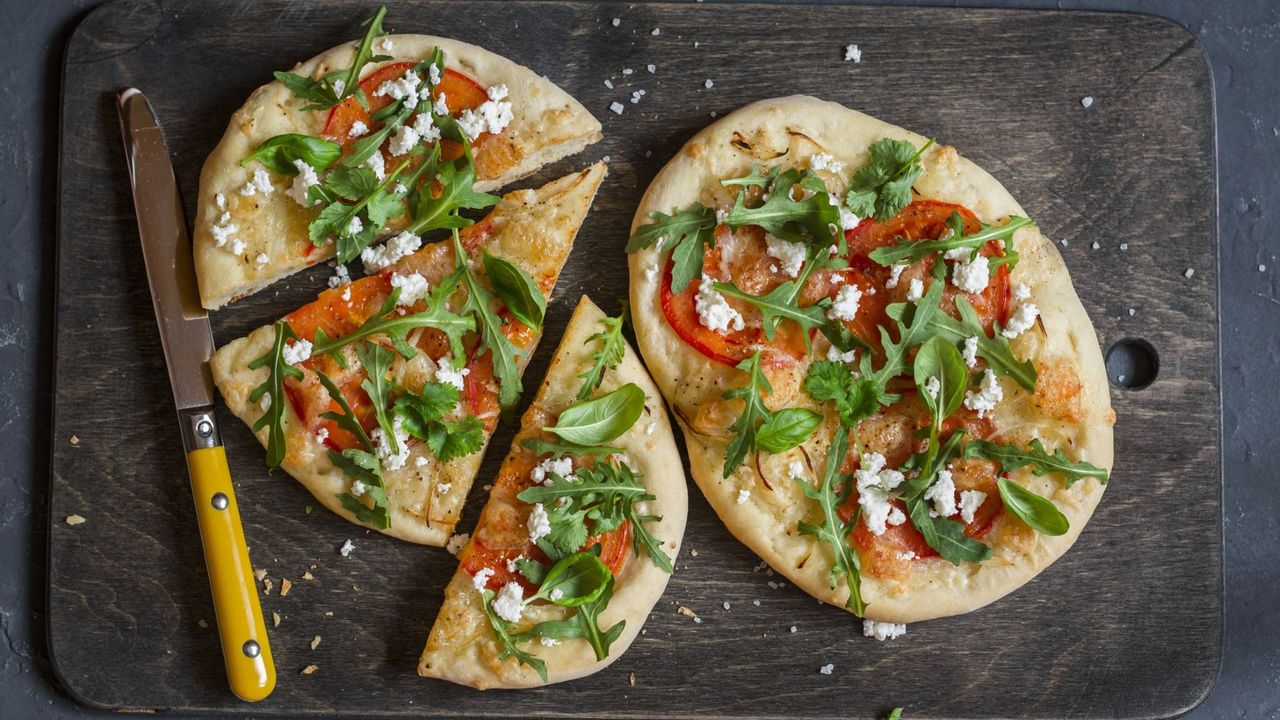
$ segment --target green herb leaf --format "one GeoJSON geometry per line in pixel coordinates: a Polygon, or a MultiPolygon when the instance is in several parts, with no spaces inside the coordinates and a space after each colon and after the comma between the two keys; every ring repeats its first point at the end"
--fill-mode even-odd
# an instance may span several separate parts
{"type": "MultiPolygon", "coordinates": [[[[988,337],[973,307],[965,297],[957,295],[954,301],[960,316],[959,320],[940,312],[930,316],[930,331],[939,335],[954,343],[961,343],[972,337],[978,337],[978,356],[984,359],[997,375],[1008,376],[1029,392],[1035,392],[1037,374],[1034,364],[1028,360],[1018,360],[1014,354],[1007,339],[997,332],[993,337],[988,337]]],[[[904,302],[888,305],[887,313],[890,318],[901,320],[906,314],[908,307],[904,302]]]]}
{"type": "Polygon", "coordinates": [[[953,212],[948,221],[950,228],[950,235],[942,239],[930,241],[905,241],[894,245],[877,248],[868,255],[871,260],[885,266],[914,263],[936,253],[943,254],[955,248],[968,248],[978,251],[989,242],[997,240],[1004,240],[1007,246],[1011,244],[1013,234],[1019,229],[1034,226],[1035,222],[1026,217],[1010,216],[1005,224],[997,226],[979,222],[980,228],[976,233],[966,234],[963,229],[963,220],[958,212],[953,212]]]}
{"type": "Polygon", "coordinates": [[[772,168],[765,174],[761,175],[759,165],[753,165],[751,171],[748,175],[737,178],[727,179],[720,181],[723,187],[741,186],[745,188],[754,186],[758,187],[767,188],[777,177],[783,169],[781,165],[777,165],[772,168]]]}
{"type": "Polygon", "coordinates": [[[334,421],[339,427],[355,436],[365,450],[372,454],[377,453],[370,438],[356,417],[345,397],[329,377],[322,372],[316,371],[317,377],[329,395],[331,400],[339,405],[341,413],[329,411],[322,413],[320,417],[334,421]]]}
{"type": "Polygon", "coordinates": [[[385,336],[400,355],[406,359],[414,357],[417,351],[407,340],[408,333],[416,328],[429,327],[444,333],[449,341],[455,359],[460,365],[463,354],[462,338],[465,334],[476,329],[473,319],[453,313],[446,308],[446,300],[456,286],[446,281],[436,285],[426,299],[427,309],[417,313],[399,314],[397,303],[401,290],[394,287],[377,312],[354,331],[338,338],[330,338],[317,331],[313,345],[313,355],[331,354],[345,367],[345,361],[340,352],[341,348],[377,335],[385,336]]]}
{"type": "Polygon", "coordinates": [[[822,415],[806,408],[786,408],[777,412],[760,425],[757,432],[756,442],[758,449],[772,453],[778,453],[800,445],[822,422],[822,415]]]}
{"type": "Polygon", "coordinates": [[[366,342],[356,345],[356,352],[367,375],[360,386],[368,394],[380,427],[390,451],[394,455],[400,452],[393,425],[389,398],[392,385],[391,381],[387,376],[395,357],[395,353],[382,345],[375,343],[366,342]]]}
{"type": "Polygon", "coordinates": [[[565,620],[543,622],[536,625],[527,633],[528,638],[543,637],[555,639],[584,639],[590,644],[598,661],[607,657],[610,646],[621,634],[625,626],[625,621],[620,621],[606,631],[599,629],[599,616],[607,606],[612,597],[615,582],[611,575],[603,590],[597,598],[578,607],[574,615],[565,620]]]}
{"type": "Polygon", "coordinates": [[[390,58],[374,55],[371,48],[374,40],[385,34],[381,24],[386,12],[383,6],[367,24],[368,28],[358,47],[352,65],[348,68],[330,72],[318,79],[301,76],[291,73],[277,71],[273,75],[300,98],[309,102],[302,110],[325,110],[333,107],[348,96],[355,95],[366,108],[367,101],[359,87],[359,79],[362,69],[370,62],[390,58]]]}
{"type": "Polygon", "coordinates": [[[605,371],[617,367],[622,361],[625,355],[626,346],[622,331],[628,316],[628,305],[624,300],[618,317],[602,317],[600,322],[604,329],[588,338],[588,342],[596,342],[600,347],[592,353],[593,366],[579,377],[584,380],[576,396],[576,400],[585,400],[591,397],[602,381],[605,371]]]}
{"type": "Polygon", "coordinates": [[[548,455],[553,458],[558,458],[566,456],[591,456],[600,457],[624,452],[618,447],[598,445],[586,446],[559,440],[545,440],[538,438],[526,438],[520,443],[539,456],[548,455]]]}
{"type": "Polygon", "coordinates": [[[405,418],[405,426],[413,434],[421,439],[426,439],[425,425],[437,422],[457,407],[460,399],[460,391],[453,384],[438,382],[425,382],[418,393],[405,392],[395,400],[396,410],[405,418]],[[423,429],[419,434],[412,429],[420,425],[423,429]]]}
{"type": "Polygon", "coordinates": [[[1065,479],[1067,487],[1071,487],[1075,482],[1091,476],[1104,485],[1108,482],[1109,476],[1107,471],[1084,461],[1071,461],[1060,447],[1050,456],[1039,439],[1032,439],[1028,450],[1010,445],[1002,445],[983,440],[974,440],[965,447],[964,457],[990,460],[1000,463],[1004,473],[1030,466],[1034,474],[1041,476],[1051,473],[1061,473],[1065,479]]]}
{"type": "Polygon", "coordinates": [[[578,402],[563,410],[554,426],[542,428],[566,440],[583,446],[602,445],[618,437],[631,428],[643,413],[646,397],[644,391],[633,383],[628,383],[612,391],[594,399],[578,402]]]}
{"type": "Polygon", "coordinates": [[[803,386],[810,397],[819,402],[834,401],[843,427],[851,429],[862,419],[872,416],[880,408],[879,398],[883,390],[871,380],[856,378],[844,362],[820,360],[811,364],[803,386]]]}
{"type": "Polygon", "coordinates": [[[478,452],[484,445],[484,423],[477,416],[465,415],[456,420],[439,422],[431,424],[426,441],[432,453],[443,462],[478,452]]]}
{"type": "Polygon", "coordinates": [[[376,529],[387,529],[391,525],[388,503],[378,458],[372,453],[354,448],[349,448],[340,453],[329,449],[328,456],[333,465],[341,470],[355,482],[361,483],[363,487],[362,497],[367,497],[374,504],[371,508],[352,493],[341,493],[337,496],[344,508],[353,513],[357,521],[376,529]]]}
{"type": "Polygon", "coordinates": [[[738,194],[734,206],[726,216],[724,222],[735,229],[747,225],[756,225],[778,238],[793,242],[804,242],[825,248],[839,240],[830,228],[840,224],[838,207],[832,204],[823,182],[809,171],[790,169],[777,176],[761,205],[753,208],[746,207],[745,194],[738,194]],[[795,199],[798,185],[801,199],[795,199]]]}
{"type": "Polygon", "coordinates": [[[914,380],[922,399],[933,418],[934,433],[940,432],[943,421],[958,410],[962,403],[969,380],[968,371],[962,355],[955,345],[940,336],[934,336],[920,346],[913,362],[914,380]]]}
{"type": "Polygon", "coordinates": [[[370,169],[365,167],[335,168],[327,174],[319,192],[314,186],[309,192],[308,198],[328,201],[308,226],[309,238],[316,247],[322,246],[332,237],[337,239],[337,258],[342,264],[353,259],[372,242],[388,219],[403,212],[399,194],[389,189],[407,165],[407,160],[387,174],[384,180],[378,182],[370,169]],[[349,203],[343,199],[356,200],[349,203]]]}
{"type": "Polygon", "coordinates": [[[1031,528],[1045,535],[1058,536],[1066,533],[1069,528],[1069,521],[1056,507],[1051,501],[1014,482],[1005,478],[999,478],[997,482],[1000,495],[1006,508],[1031,528]]]}
{"type": "Polygon", "coordinates": [[[241,161],[241,166],[246,166],[251,162],[256,160],[275,173],[289,176],[298,175],[299,168],[294,164],[296,160],[301,160],[318,172],[327,168],[339,159],[342,149],[338,143],[301,134],[284,134],[272,137],[260,144],[254,152],[241,161]]]}
{"type": "Polygon", "coordinates": [[[918,529],[928,545],[935,550],[945,559],[957,565],[963,562],[977,563],[987,560],[991,555],[990,547],[965,535],[963,524],[941,517],[931,518],[929,505],[922,497],[906,500],[909,515],[913,524],[918,529]]]}
{"type": "Polygon", "coordinates": [[[286,450],[283,422],[284,410],[287,404],[284,392],[284,377],[290,377],[300,381],[305,376],[301,370],[286,363],[283,357],[283,350],[288,340],[298,340],[298,336],[284,320],[275,322],[275,338],[271,348],[263,355],[249,363],[248,368],[254,370],[264,367],[268,368],[268,377],[252,391],[249,398],[252,403],[260,403],[264,397],[270,397],[269,403],[263,414],[250,428],[256,433],[264,427],[268,428],[268,438],[266,464],[271,470],[277,467],[284,461],[286,450]]]}
{"type": "Polygon", "coordinates": [[[495,594],[492,590],[486,589],[482,592],[482,608],[500,646],[499,659],[502,660],[513,656],[519,663],[533,668],[538,674],[544,683],[547,682],[547,672],[545,662],[532,654],[520,649],[517,644],[517,638],[513,637],[510,623],[500,617],[493,611],[492,606],[495,594]]]}
{"type": "Polygon", "coordinates": [[[846,203],[851,211],[861,217],[873,217],[883,220],[895,215],[911,202],[911,187],[923,171],[918,161],[924,152],[935,142],[931,139],[918,151],[910,142],[885,138],[871,144],[869,162],[856,171],[850,180],[846,203]]]}
{"type": "Polygon", "coordinates": [[[677,293],[682,292],[694,278],[701,276],[706,245],[714,245],[715,214],[711,209],[694,202],[691,206],[672,215],[655,212],[649,213],[654,222],[639,226],[626,245],[626,252],[631,253],[655,245],[661,250],[673,248],[672,290],[677,293]]]}
{"type": "Polygon", "coordinates": [[[475,318],[480,337],[476,355],[490,354],[494,375],[499,385],[499,402],[502,409],[510,409],[518,400],[523,388],[517,358],[526,356],[526,351],[516,346],[503,331],[504,321],[490,308],[495,296],[475,277],[467,263],[467,257],[456,230],[453,234],[453,241],[456,272],[449,285],[457,283],[460,278],[467,290],[463,310],[475,318]]]}
{"type": "Polygon", "coordinates": [[[767,340],[772,341],[775,336],[777,327],[782,319],[790,320],[798,324],[804,332],[803,336],[807,345],[810,331],[823,325],[826,321],[824,311],[826,303],[817,304],[802,308],[795,302],[802,285],[795,280],[789,280],[780,284],[766,295],[760,296],[752,295],[741,290],[733,283],[717,282],[713,284],[713,288],[724,295],[746,301],[757,308],[761,314],[763,327],[767,340]]]}
{"type": "Polygon", "coordinates": [[[903,712],[903,708],[897,707],[892,709],[890,713],[883,720],[901,720],[903,712]]]}
{"type": "Polygon", "coordinates": [[[538,599],[545,600],[564,607],[577,607],[598,599],[613,578],[612,572],[592,552],[577,552],[556,562],[547,573],[537,592],[530,600],[538,599]]]}
{"type": "Polygon", "coordinates": [[[724,398],[744,400],[744,410],[730,427],[735,436],[727,446],[723,477],[728,478],[745,460],[748,453],[757,450],[757,427],[773,414],[763,401],[761,394],[772,394],[772,386],[760,368],[761,353],[757,351],[753,356],[742,361],[736,368],[748,374],[748,382],[746,386],[728,390],[724,394],[724,398]]]}
{"type": "MultiPolygon", "coordinates": [[[[420,183],[414,206],[413,221],[407,228],[408,232],[420,235],[436,229],[460,229],[473,224],[471,220],[458,214],[460,210],[479,210],[493,206],[501,200],[498,196],[475,191],[476,175],[469,142],[460,130],[448,134],[442,131],[442,135],[453,135],[452,139],[463,145],[464,151],[463,155],[454,160],[440,163],[438,146],[433,148],[422,170],[425,181],[420,183]]],[[[443,127],[456,128],[456,122],[441,116],[436,122],[443,127]]]]}
{"type": "Polygon", "coordinates": [[[546,309],[546,300],[536,282],[522,269],[508,260],[491,255],[486,251],[483,256],[483,263],[490,283],[495,293],[514,317],[523,324],[536,332],[540,332],[546,309]]]}
{"type": "Polygon", "coordinates": [[[850,591],[845,606],[861,617],[865,615],[866,606],[860,591],[860,558],[848,540],[860,517],[860,509],[847,521],[842,520],[838,509],[847,502],[852,488],[851,476],[839,473],[849,449],[848,433],[837,431],[829,448],[820,485],[817,489],[802,478],[793,478],[805,496],[819,504],[822,516],[821,523],[800,522],[798,528],[801,533],[816,537],[832,550],[832,567],[828,574],[830,587],[834,589],[842,576],[850,591]]]}

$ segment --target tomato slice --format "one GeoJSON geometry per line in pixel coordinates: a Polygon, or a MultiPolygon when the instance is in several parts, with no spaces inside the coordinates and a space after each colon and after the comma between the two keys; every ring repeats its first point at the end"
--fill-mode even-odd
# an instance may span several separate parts
{"type": "MultiPolygon", "coordinates": [[[[360,81],[360,86],[366,97],[370,108],[365,109],[354,96],[347,97],[331,110],[322,131],[325,136],[344,145],[357,139],[350,137],[350,131],[356,122],[362,122],[371,130],[375,128],[371,115],[392,103],[394,99],[385,95],[376,97],[374,93],[383,83],[400,78],[416,64],[412,62],[396,62],[378,69],[360,81]]],[[[488,99],[487,90],[469,77],[447,67],[441,77],[441,81],[433,90],[433,99],[438,99],[442,93],[451,115],[457,115],[465,109],[474,109],[488,99]]]]}

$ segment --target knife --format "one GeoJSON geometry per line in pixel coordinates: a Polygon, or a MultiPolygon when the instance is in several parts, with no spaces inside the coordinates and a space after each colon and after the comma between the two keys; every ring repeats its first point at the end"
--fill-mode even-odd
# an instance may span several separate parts
{"type": "Polygon", "coordinates": [[[181,430],[227,676],[233,692],[244,701],[264,700],[274,689],[276,676],[226,457],[214,413],[213,385],[208,362],[215,348],[208,316],[200,303],[190,243],[178,189],[163,135],[148,100],[138,89],[128,88],[118,94],[118,109],[147,275],[181,430]]]}

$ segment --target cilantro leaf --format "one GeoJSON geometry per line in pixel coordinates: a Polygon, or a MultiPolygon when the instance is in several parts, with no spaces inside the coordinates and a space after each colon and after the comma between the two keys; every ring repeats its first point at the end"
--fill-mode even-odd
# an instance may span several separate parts
{"type": "Polygon", "coordinates": [[[403,212],[400,194],[389,189],[399,175],[408,166],[406,160],[390,172],[379,182],[368,167],[336,168],[328,172],[318,192],[314,186],[309,192],[309,198],[320,199],[327,203],[308,225],[308,237],[316,247],[322,246],[332,237],[337,237],[337,256],[339,262],[346,263],[353,259],[372,242],[388,219],[403,212]]]}
{"type": "Polygon", "coordinates": [[[910,142],[885,138],[871,144],[869,161],[857,170],[850,180],[846,203],[850,211],[861,217],[874,217],[881,220],[894,216],[911,202],[911,187],[923,171],[918,161],[924,152],[935,143],[932,139],[918,150],[910,142]]]}
{"type": "Polygon", "coordinates": [[[1007,246],[1011,244],[1013,234],[1022,228],[1035,226],[1035,222],[1028,218],[1019,216],[1010,216],[1005,224],[997,226],[979,222],[980,230],[971,234],[965,234],[963,227],[963,220],[959,213],[953,211],[947,222],[950,234],[938,240],[926,241],[904,241],[894,245],[880,247],[869,253],[868,258],[881,265],[911,264],[937,253],[942,254],[956,248],[968,248],[978,251],[990,241],[1004,240],[1007,246]]]}
{"type": "Polygon", "coordinates": [[[653,222],[639,226],[628,241],[625,252],[632,253],[656,244],[659,250],[673,248],[672,290],[677,293],[682,292],[695,277],[701,277],[706,246],[714,246],[714,231],[717,223],[715,213],[710,209],[696,202],[683,210],[677,211],[671,216],[656,211],[649,214],[653,222]]]}
{"type": "Polygon", "coordinates": [[[484,443],[484,422],[474,415],[465,415],[456,420],[433,423],[430,427],[426,441],[431,452],[444,463],[455,458],[465,456],[479,451],[484,443]]]}
{"type": "Polygon", "coordinates": [[[625,339],[621,333],[628,316],[628,305],[624,300],[618,317],[602,317],[600,322],[604,329],[588,338],[589,343],[594,342],[599,344],[599,348],[592,353],[592,367],[579,376],[584,381],[576,396],[576,400],[585,400],[591,397],[602,381],[605,371],[617,367],[623,360],[626,349],[625,339]]]}
{"type": "Polygon", "coordinates": [[[283,357],[283,351],[287,340],[298,340],[298,336],[284,319],[274,323],[275,338],[271,347],[267,352],[249,363],[249,369],[268,368],[268,377],[252,391],[249,398],[252,403],[260,403],[264,397],[269,397],[269,403],[263,414],[250,428],[256,433],[264,427],[268,428],[268,438],[266,464],[271,469],[278,467],[284,460],[286,451],[283,422],[285,405],[284,380],[287,376],[301,381],[305,375],[301,370],[286,363],[283,357]]]}
{"type": "Polygon", "coordinates": [[[872,416],[880,407],[879,399],[883,391],[872,380],[856,377],[844,362],[820,360],[811,364],[804,383],[804,388],[811,398],[819,402],[834,401],[842,426],[846,428],[854,428],[859,420],[872,416]]]}
{"type": "Polygon", "coordinates": [[[396,399],[395,404],[397,410],[405,417],[406,421],[411,419],[424,426],[429,423],[437,422],[459,405],[460,391],[453,384],[438,382],[425,382],[418,393],[406,392],[396,399]]]}
{"type": "Polygon", "coordinates": [[[1048,454],[1039,438],[1030,440],[1030,448],[1021,448],[1010,445],[1003,445],[983,440],[974,440],[965,447],[964,457],[991,460],[1001,464],[1003,471],[1007,472],[1029,466],[1034,474],[1042,476],[1051,473],[1060,473],[1065,478],[1067,487],[1071,487],[1075,482],[1091,476],[1104,485],[1109,481],[1108,471],[1083,461],[1071,461],[1061,447],[1052,454],[1048,454]]]}
{"type": "Polygon", "coordinates": [[[822,516],[821,523],[799,522],[798,529],[801,533],[815,537],[832,550],[832,566],[828,574],[830,587],[834,589],[842,576],[849,590],[846,607],[860,617],[865,615],[866,606],[861,595],[860,580],[860,557],[848,540],[860,517],[860,510],[856,510],[848,521],[841,520],[839,508],[847,502],[852,488],[851,476],[839,473],[849,449],[848,433],[840,429],[835,434],[828,451],[820,486],[816,488],[803,478],[793,478],[805,496],[819,504],[822,516]]]}
{"type": "Polygon", "coordinates": [[[499,659],[503,660],[509,657],[513,657],[521,664],[529,666],[535,670],[544,683],[547,682],[547,671],[545,662],[532,654],[519,648],[517,644],[518,638],[512,635],[512,625],[497,615],[491,607],[496,594],[492,590],[486,589],[482,591],[482,599],[481,606],[500,647],[499,659]]]}

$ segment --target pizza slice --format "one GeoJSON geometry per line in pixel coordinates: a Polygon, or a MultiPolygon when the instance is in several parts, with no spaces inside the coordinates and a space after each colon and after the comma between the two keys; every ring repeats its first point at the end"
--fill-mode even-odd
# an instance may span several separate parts
{"type": "Polygon", "coordinates": [[[505,196],[487,217],[401,259],[376,274],[324,291],[315,301],[219,349],[210,363],[214,381],[231,411],[250,426],[267,450],[267,465],[283,467],[328,508],[354,522],[411,542],[440,546],[450,537],[501,411],[513,407],[521,394],[521,374],[540,336],[545,305],[606,170],[601,163],[536,189],[516,191],[505,196]]]}
{"type": "Polygon", "coordinates": [[[418,668],[420,674],[478,688],[521,688],[569,680],[597,672],[618,658],[635,638],[667,584],[683,534],[687,511],[687,491],[680,458],[659,392],[621,332],[624,318],[608,318],[584,295],[571,320],[544,381],[523,422],[468,544],[459,553],[460,566],[446,589],[444,603],[433,626],[418,668]]]}
{"type": "Polygon", "coordinates": [[[370,245],[394,235],[398,254],[427,232],[445,228],[450,208],[477,209],[492,203],[483,192],[501,187],[602,138],[600,123],[579,103],[545,77],[487,50],[451,39],[420,35],[385,35],[382,30],[383,9],[368,23],[363,40],[324,52],[256,90],[236,113],[202,170],[194,235],[194,255],[203,306],[213,310],[304,268],[336,256],[343,265],[359,257],[377,270],[388,261],[370,245]]]}

